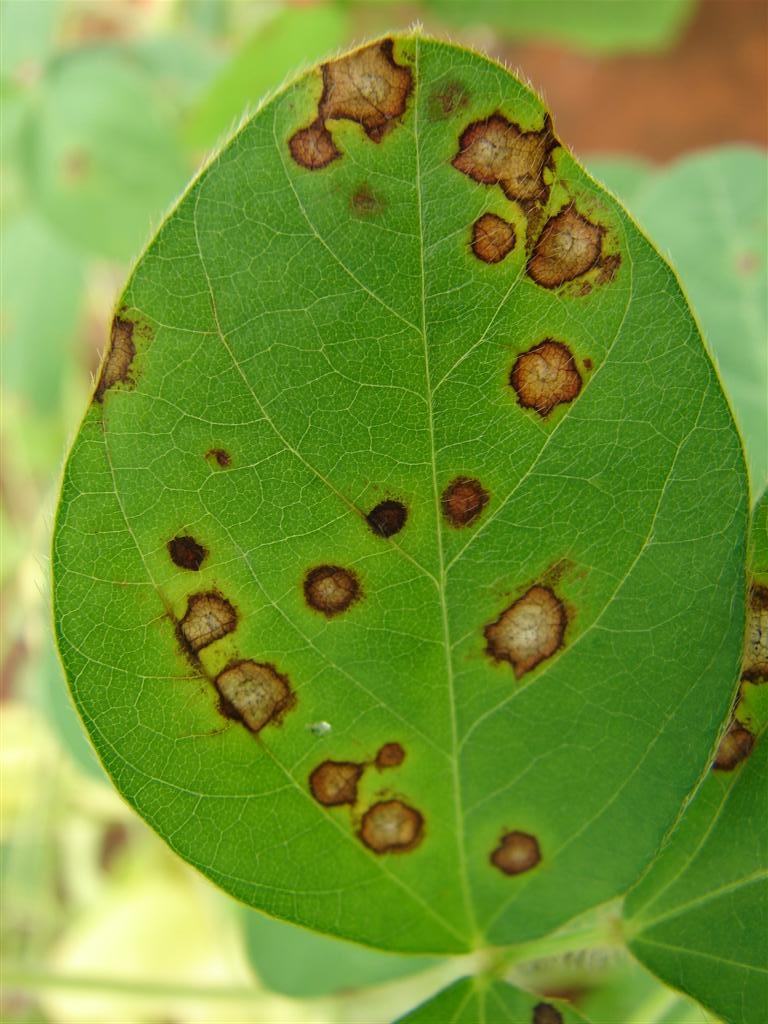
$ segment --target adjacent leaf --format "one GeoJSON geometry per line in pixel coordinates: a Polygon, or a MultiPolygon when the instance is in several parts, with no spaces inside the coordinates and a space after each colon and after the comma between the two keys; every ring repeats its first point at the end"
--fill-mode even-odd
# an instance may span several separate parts
{"type": "Polygon", "coordinates": [[[3,250],[11,257],[3,260],[0,269],[0,284],[4,298],[4,335],[3,382],[6,390],[21,395],[31,409],[43,414],[58,411],[84,306],[84,266],[79,251],[64,241],[35,213],[25,213],[7,221],[2,234],[3,250]],[[45,281],[45,301],[40,300],[40,280],[45,281]],[[33,265],[37,273],[29,273],[33,265]]]}
{"type": "Polygon", "coordinates": [[[299,998],[323,996],[366,987],[422,971],[438,962],[434,958],[394,955],[326,936],[273,919],[255,911],[243,909],[243,919],[246,955],[263,984],[272,991],[299,998]]]}
{"type": "Polygon", "coordinates": [[[745,440],[755,493],[760,493],[768,481],[768,299],[768,158],[764,152],[750,147],[729,147],[689,156],[649,179],[631,203],[631,209],[664,252],[668,251],[682,279],[718,365],[745,440]]]}
{"type": "Polygon", "coordinates": [[[768,547],[768,492],[764,493],[756,512],[754,566],[743,677],[737,707],[716,752],[713,768],[666,847],[626,903],[631,948],[641,960],[667,982],[689,993],[732,1024],[761,1024],[768,1002],[768,839],[764,825],[768,750],[768,547]]]}
{"type": "Polygon", "coordinates": [[[728,146],[684,157],[660,171],[629,158],[596,158],[589,161],[590,170],[622,199],[678,269],[722,376],[744,438],[754,488],[758,493],[768,480],[768,346],[764,343],[768,332],[768,159],[762,151],[744,146],[728,146]]]}
{"type": "Polygon", "coordinates": [[[348,23],[344,12],[339,8],[317,4],[312,6],[294,5],[281,10],[249,38],[190,113],[184,134],[191,145],[205,147],[213,145],[240,117],[244,108],[252,106],[300,63],[317,59],[341,45],[348,33],[348,23]]]}
{"type": "Polygon", "coordinates": [[[131,257],[149,235],[152,222],[177,194],[190,171],[173,136],[172,114],[161,90],[127,50],[91,48],[74,51],[60,56],[47,67],[39,89],[40,95],[28,121],[28,173],[38,206],[71,243],[97,254],[118,259],[131,257]]]}
{"type": "Polygon", "coordinates": [[[470,4],[458,3],[453,0],[425,0],[425,6],[447,20],[464,24],[488,24],[515,39],[538,39],[550,42],[554,40],[591,52],[602,53],[656,51],[673,45],[689,21],[695,9],[695,0],[579,0],[578,4],[567,0],[547,0],[546,4],[537,0],[475,0],[470,4]]]}
{"type": "Polygon", "coordinates": [[[616,202],[600,190],[557,140],[541,102],[500,67],[464,50],[413,35],[375,42],[296,80],[250,120],[190,189],[140,261],[120,303],[94,398],[68,462],[54,539],[58,638],[73,694],[101,758],[122,792],[179,853],[240,899],[272,914],[323,931],[400,951],[441,952],[533,938],[627,889],[648,862],[701,772],[727,708],[741,656],[747,499],[742,450],[725,401],[675,277],[616,202]]]}
{"type": "Polygon", "coordinates": [[[523,992],[504,982],[499,981],[489,982],[480,978],[465,978],[456,982],[410,1013],[400,1019],[400,1024],[479,1024],[578,1024],[587,1020],[560,1000],[551,1000],[523,992]]]}

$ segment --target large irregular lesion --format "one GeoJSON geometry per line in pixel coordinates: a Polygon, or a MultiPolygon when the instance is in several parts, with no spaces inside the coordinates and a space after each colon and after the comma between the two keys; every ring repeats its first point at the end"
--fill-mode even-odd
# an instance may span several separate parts
{"type": "Polygon", "coordinates": [[[104,360],[94,395],[95,401],[102,403],[106,392],[119,383],[130,383],[130,372],[136,352],[134,336],[135,325],[133,321],[121,316],[116,316],[112,323],[109,348],[104,360]]]}
{"type": "Polygon", "coordinates": [[[409,68],[395,62],[392,38],[387,38],[322,65],[323,90],[318,105],[316,118],[307,126],[296,132],[289,140],[289,148],[295,161],[311,171],[325,167],[341,155],[327,126],[328,120],[343,119],[359,123],[370,140],[378,143],[405,111],[407,100],[412,88],[412,73],[409,68]]]}
{"type": "MultiPolygon", "coordinates": [[[[526,219],[525,242],[528,278],[544,288],[556,289],[594,271],[576,294],[586,296],[595,285],[605,284],[614,278],[621,262],[620,254],[607,250],[605,243],[607,229],[580,210],[562,182],[555,196],[555,161],[560,144],[554,132],[550,115],[545,112],[541,129],[527,131],[498,111],[485,118],[469,123],[458,138],[458,150],[451,162],[454,168],[481,185],[500,188],[507,200],[518,208],[526,219]]],[[[498,263],[513,250],[516,240],[511,232],[503,245],[491,244],[493,238],[487,240],[489,224],[493,223],[499,236],[497,214],[484,213],[473,225],[471,249],[476,258],[487,263],[498,263]]]]}
{"type": "Polygon", "coordinates": [[[550,188],[544,177],[545,168],[551,168],[551,154],[558,144],[549,115],[545,115],[543,128],[539,131],[524,132],[519,125],[508,120],[498,112],[487,118],[471,123],[459,138],[459,151],[452,163],[455,168],[480,183],[487,185],[499,185],[510,200],[545,202],[550,188]]]}
{"type": "Polygon", "coordinates": [[[550,587],[537,584],[509,606],[496,621],[486,626],[484,630],[488,654],[496,661],[510,662],[517,680],[557,652],[563,644],[568,617],[563,603],[550,587]]]}

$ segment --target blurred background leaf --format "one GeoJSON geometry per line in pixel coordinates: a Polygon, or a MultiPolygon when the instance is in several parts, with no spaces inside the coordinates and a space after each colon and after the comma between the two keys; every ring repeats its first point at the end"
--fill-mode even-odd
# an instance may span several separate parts
{"type": "Polygon", "coordinates": [[[554,40],[595,53],[652,51],[672,45],[694,12],[695,0],[581,0],[577,4],[570,0],[477,0],[470,4],[449,0],[426,0],[425,9],[459,25],[486,24],[502,33],[523,39],[539,39],[554,40]]]}
{"type": "Polygon", "coordinates": [[[599,159],[590,161],[590,170],[623,200],[641,225],[676,268],[718,366],[744,439],[755,498],[768,481],[768,244],[768,157],[756,148],[730,146],[693,154],[659,170],[635,161],[599,159]]]}

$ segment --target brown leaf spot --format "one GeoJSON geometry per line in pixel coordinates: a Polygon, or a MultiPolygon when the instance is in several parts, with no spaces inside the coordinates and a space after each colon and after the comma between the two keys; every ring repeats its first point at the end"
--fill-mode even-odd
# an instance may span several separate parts
{"type": "Polygon", "coordinates": [[[404,527],[408,513],[406,507],[399,501],[388,499],[379,503],[370,511],[366,517],[372,531],[380,537],[390,537],[398,533],[404,527]]]}
{"type": "Polygon", "coordinates": [[[312,569],[306,576],[303,584],[305,597],[309,606],[330,618],[348,609],[351,604],[361,596],[361,589],[356,575],[351,571],[338,566],[324,565],[312,569]]]}
{"type": "Polygon", "coordinates": [[[193,571],[198,571],[207,554],[206,549],[189,536],[174,537],[167,545],[171,559],[178,567],[193,571]]]}
{"type": "Polygon", "coordinates": [[[503,835],[499,845],[492,853],[490,857],[491,863],[506,875],[516,875],[526,872],[539,864],[541,857],[538,841],[534,836],[518,831],[513,831],[503,835]]]}
{"type": "Polygon", "coordinates": [[[561,1013],[549,1003],[539,1003],[533,1009],[532,1024],[563,1024],[563,1018],[561,1013]]]}
{"type": "Polygon", "coordinates": [[[528,262],[527,272],[536,283],[547,288],[556,288],[582,275],[597,265],[601,260],[602,242],[605,231],[603,227],[588,220],[577,211],[573,205],[569,205],[547,221],[535,245],[533,253],[528,262]]]}
{"type": "Polygon", "coordinates": [[[438,89],[433,90],[429,97],[428,104],[428,115],[431,120],[444,120],[456,112],[467,107],[469,100],[469,94],[466,88],[458,81],[450,81],[438,89]]]}
{"type": "Polygon", "coordinates": [[[381,199],[377,196],[367,184],[361,184],[352,195],[350,202],[352,212],[362,217],[370,217],[381,213],[384,208],[384,204],[381,199]]]}
{"type": "Polygon", "coordinates": [[[474,180],[487,185],[499,184],[509,199],[545,201],[549,189],[544,180],[544,170],[549,164],[552,151],[558,144],[553,132],[550,117],[546,114],[543,129],[538,132],[523,132],[517,124],[509,121],[498,112],[486,119],[471,123],[459,138],[459,152],[452,162],[454,167],[474,180]]]}
{"type": "Polygon", "coordinates": [[[521,407],[534,409],[540,416],[545,417],[559,404],[572,401],[581,391],[582,381],[572,355],[567,346],[551,339],[547,339],[518,356],[511,371],[509,381],[516,393],[521,407]]]}
{"type": "Polygon", "coordinates": [[[276,670],[273,665],[246,660],[232,663],[216,677],[215,685],[221,699],[220,710],[227,717],[241,721],[247,728],[256,733],[269,723],[277,723],[285,712],[296,702],[287,678],[276,670]]]}
{"type": "Polygon", "coordinates": [[[179,624],[180,636],[187,647],[195,653],[235,630],[237,623],[237,615],[233,606],[219,593],[213,591],[193,595],[189,599],[186,613],[179,624]]]}
{"type": "Polygon", "coordinates": [[[357,784],[363,772],[363,766],[352,762],[338,762],[327,760],[314,769],[309,778],[310,787],[312,794],[317,801],[325,806],[335,806],[345,804],[354,804],[357,799],[357,784]]]}
{"type": "Polygon", "coordinates": [[[385,39],[322,65],[323,87],[316,120],[309,126],[296,132],[289,141],[291,153],[296,162],[312,170],[324,167],[340,155],[326,126],[328,119],[346,119],[360,124],[370,139],[379,143],[396,118],[403,114],[412,85],[412,71],[394,61],[392,39],[385,39]]]}
{"type": "Polygon", "coordinates": [[[743,662],[742,678],[754,682],[768,682],[768,587],[754,582],[750,590],[747,614],[747,626],[743,662]]]}
{"type": "Polygon", "coordinates": [[[380,854],[391,852],[405,852],[417,846],[423,835],[423,817],[419,812],[396,799],[374,804],[363,816],[360,836],[365,845],[375,853],[380,854]]]}
{"type": "Polygon", "coordinates": [[[737,721],[733,721],[721,741],[712,768],[717,770],[730,771],[749,756],[755,744],[755,738],[753,734],[737,721]]]}
{"type": "Polygon", "coordinates": [[[110,346],[102,366],[94,397],[98,402],[102,402],[106,391],[115,385],[122,382],[130,383],[129,376],[131,365],[136,353],[136,349],[133,337],[135,326],[133,322],[116,316],[112,322],[110,346]]]}
{"type": "Polygon", "coordinates": [[[318,119],[309,126],[296,132],[289,141],[289,147],[294,160],[303,167],[312,170],[323,168],[342,155],[336,147],[330,133],[325,127],[322,120],[318,119]]]}
{"type": "Polygon", "coordinates": [[[564,606],[551,589],[540,585],[535,585],[503,612],[496,622],[485,627],[484,632],[487,643],[487,652],[497,661],[506,660],[512,665],[515,675],[518,679],[556,652],[562,643],[567,622],[567,617],[564,606]]]}
{"type": "Polygon", "coordinates": [[[613,253],[602,257],[599,264],[597,278],[596,277],[597,284],[604,284],[612,281],[615,277],[621,264],[621,256],[617,253],[613,253]]]}
{"type": "Polygon", "coordinates": [[[210,449],[206,454],[206,459],[215,463],[222,468],[228,468],[231,464],[231,456],[226,450],[217,448],[215,449],[210,449]]]}
{"type": "Polygon", "coordinates": [[[485,213],[473,225],[471,246],[474,254],[477,258],[487,263],[499,263],[513,250],[516,243],[516,233],[513,225],[502,218],[492,213],[485,213]]]}
{"type": "Polygon", "coordinates": [[[583,364],[585,371],[591,371],[593,368],[593,360],[588,357],[583,359],[583,364]]]}
{"type": "Polygon", "coordinates": [[[480,517],[489,500],[489,494],[476,479],[464,477],[457,477],[444,490],[441,499],[442,511],[449,524],[456,528],[461,528],[471,525],[480,517]]]}
{"type": "Polygon", "coordinates": [[[404,761],[406,754],[402,746],[396,742],[390,742],[383,745],[377,753],[375,763],[376,767],[380,770],[392,767],[397,767],[404,761]]]}

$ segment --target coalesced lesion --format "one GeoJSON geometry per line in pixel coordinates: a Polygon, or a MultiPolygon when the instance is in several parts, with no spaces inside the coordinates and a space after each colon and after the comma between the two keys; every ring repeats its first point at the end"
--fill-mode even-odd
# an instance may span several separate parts
{"type": "Polygon", "coordinates": [[[327,166],[341,155],[327,126],[328,120],[341,119],[359,123],[372,141],[379,142],[403,113],[412,88],[413,75],[410,68],[395,62],[393,40],[388,38],[322,65],[323,89],[315,118],[311,124],[294,133],[289,140],[289,149],[295,161],[307,169],[316,170],[327,166]]]}

